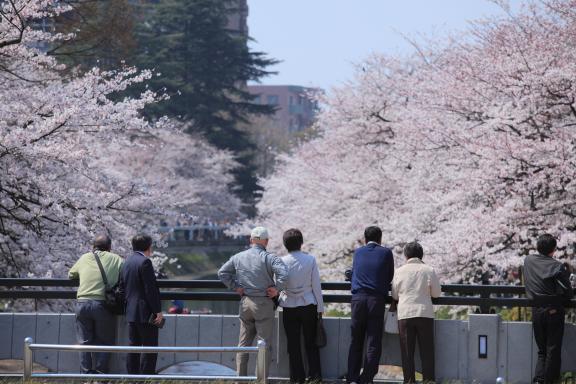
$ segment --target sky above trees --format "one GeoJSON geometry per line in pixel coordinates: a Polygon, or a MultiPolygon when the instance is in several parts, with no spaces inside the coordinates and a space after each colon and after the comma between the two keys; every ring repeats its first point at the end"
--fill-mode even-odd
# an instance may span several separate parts
{"type": "MultiPolygon", "coordinates": [[[[469,21],[482,17],[505,15],[501,8],[490,0],[408,0],[398,1],[364,0],[357,1],[347,0],[248,0],[250,11],[248,21],[251,36],[255,39],[254,48],[268,53],[273,57],[283,61],[274,68],[279,74],[263,79],[263,84],[293,84],[307,86],[319,86],[327,90],[353,78],[354,64],[362,61],[370,54],[376,52],[390,54],[413,52],[413,48],[405,37],[417,38],[419,34],[434,35],[441,39],[449,32],[465,28],[469,21]]],[[[521,0],[510,0],[511,8],[518,8],[521,0]]]]}

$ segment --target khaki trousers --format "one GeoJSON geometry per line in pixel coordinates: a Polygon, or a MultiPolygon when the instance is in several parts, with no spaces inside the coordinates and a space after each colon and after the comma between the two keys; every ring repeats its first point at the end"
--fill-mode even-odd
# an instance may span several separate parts
{"type": "MultiPolygon", "coordinates": [[[[268,347],[268,353],[267,366],[269,369],[272,347],[272,338],[275,312],[272,299],[265,297],[252,297],[244,296],[241,298],[239,314],[240,322],[239,347],[251,346],[256,336],[265,341],[268,347]]],[[[239,352],[236,357],[237,372],[239,376],[248,376],[247,369],[249,354],[244,352],[239,352]]]]}

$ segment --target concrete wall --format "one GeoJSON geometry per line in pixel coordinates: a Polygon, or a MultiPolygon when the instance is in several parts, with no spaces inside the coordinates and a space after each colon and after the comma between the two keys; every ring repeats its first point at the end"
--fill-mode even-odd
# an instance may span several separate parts
{"type": "MultiPolygon", "coordinates": [[[[531,324],[522,322],[502,322],[498,315],[470,315],[469,321],[441,320],[435,322],[436,346],[436,372],[438,380],[455,380],[493,383],[498,375],[511,383],[530,383],[536,357],[536,347],[533,340],[531,324]],[[487,336],[487,358],[480,358],[478,354],[479,335],[487,336]]],[[[75,344],[74,314],[0,313],[0,359],[23,359],[23,339],[31,335],[37,343],[75,344]]],[[[160,345],[195,346],[236,346],[239,330],[239,323],[236,316],[216,315],[167,315],[166,326],[160,331],[160,345]]],[[[324,378],[338,378],[345,375],[350,337],[350,318],[326,318],[324,322],[328,336],[328,345],[320,351],[324,378]]],[[[179,362],[194,360],[209,361],[235,368],[234,353],[191,353],[187,354],[161,353],[156,367],[161,370],[179,362]]],[[[35,352],[35,361],[53,371],[66,372],[79,372],[79,354],[72,352],[35,352]]],[[[274,377],[288,377],[288,364],[285,337],[281,317],[277,318],[274,337],[275,343],[270,375],[274,377]]],[[[576,370],[576,342],[576,327],[572,324],[566,324],[563,349],[563,371],[576,370]]],[[[380,363],[390,365],[401,365],[398,336],[385,334],[383,340],[383,355],[380,363]]],[[[127,345],[127,326],[122,318],[118,318],[117,337],[119,345],[127,345]]],[[[114,372],[124,372],[126,354],[115,354],[111,364],[114,372]]],[[[255,355],[250,360],[251,369],[254,369],[255,355]]]]}

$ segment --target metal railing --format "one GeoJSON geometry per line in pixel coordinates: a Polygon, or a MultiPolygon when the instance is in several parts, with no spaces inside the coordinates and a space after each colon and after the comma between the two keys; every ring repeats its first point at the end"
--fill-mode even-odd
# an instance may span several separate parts
{"type": "Polygon", "coordinates": [[[109,380],[121,379],[138,380],[194,380],[198,381],[213,380],[244,382],[257,381],[262,384],[268,384],[267,347],[265,340],[259,340],[256,347],[152,347],[118,346],[72,345],[46,344],[35,344],[30,336],[24,339],[24,361],[23,384],[32,379],[86,379],[109,380]],[[107,352],[116,353],[129,352],[148,353],[171,352],[214,352],[218,353],[225,352],[236,352],[257,353],[256,376],[203,376],[181,375],[145,375],[123,374],[74,374],[52,373],[33,373],[33,353],[37,350],[75,351],[80,352],[107,352]]]}
{"type": "MultiPolygon", "coordinates": [[[[478,307],[480,313],[490,313],[491,307],[504,307],[509,308],[534,306],[533,302],[524,296],[525,290],[524,286],[484,285],[451,284],[442,286],[443,296],[433,299],[432,302],[437,305],[460,306],[473,306],[478,307]]],[[[37,308],[38,300],[63,299],[76,299],[76,292],[71,289],[49,289],[53,287],[74,287],[78,285],[78,281],[63,279],[36,279],[0,278],[0,299],[33,299],[37,308]]],[[[163,289],[160,293],[161,300],[222,301],[239,301],[240,297],[235,293],[230,291],[218,280],[177,280],[159,279],[158,284],[159,288],[163,289]],[[203,291],[207,289],[214,290],[209,292],[203,291]],[[177,291],[164,289],[179,289],[177,291]]],[[[346,294],[323,294],[324,303],[351,303],[350,282],[325,282],[321,284],[323,290],[336,291],[347,291],[346,294]]],[[[576,299],[563,301],[563,305],[568,308],[576,308],[576,299]]],[[[388,296],[387,303],[391,303],[392,299],[388,296]]]]}
{"type": "MultiPolygon", "coordinates": [[[[454,285],[442,285],[443,296],[432,300],[436,305],[477,306],[483,308],[494,307],[529,307],[534,304],[526,297],[521,297],[526,293],[523,286],[452,284],[454,285]]],[[[0,299],[75,299],[77,293],[73,290],[53,289],[47,290],[43,288],[62,287],[74,287],[78,285],[78,281],[63,279],[36,279],[0,278],[0,299]],[[34,287],[40,287],[41,289],[29,289],[34,287]]],[[[230,291],[218,280],[175,280],[159,279],[158,286],[163,290],[159,293],[161,300],[172,300],[176,299],[185,300],[212,301],[237,301],[241,298],[235,293],[230,291]],[[199,290],[209,289],[214,290],[209,292],[199,290]],[[180,291],[168,290],[164,289],[180,289],[180,291]]],[[[330,291],[347,291],[347,294],[323,294],[324,303],[350,303],[350,282],[322,282],[322,289],[330,291]]],[[[565,303],[566,307],[576,307],[576,300],[572,300],[565,303]]],[[[392,301],[389,296],[388,302],[392,301]]]]}

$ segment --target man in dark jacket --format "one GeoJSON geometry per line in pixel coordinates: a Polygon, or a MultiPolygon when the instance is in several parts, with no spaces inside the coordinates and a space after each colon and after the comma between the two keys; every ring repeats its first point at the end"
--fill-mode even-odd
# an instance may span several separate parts
{"type": "Polygon", "coordinates": [[[357,249],[354,253],[351,284],[351,308],[352,312],[351,321],[351,343],[349,348],[347,382],[364,384],[371,383],[378,370],[382,347],[382,337],[384,321],[385,301],[391,288],[391,284],[394,274],[394,262],[391,250],[381,245],[382,231],[378,226],[367,227],[364,233],[366,245],[357,249]],[[362,374],[360,374],[363,358],[365,340],[367,345],[364,360],[362,374]]]}
{"type": "MultiPolygon", "coordinates": [[[[126,259],[121,274],[121,285],[126,295],[126,318],[129,324],[129,345],[134,346],[158,346],[158,328],[155,324],[161,324],[162,318],[160,296],[152,263],[149,258],[152,254],[152,240],[150,236],[144,235],[137,235],[132,240],[132,246],[134,253],[126,259]],[[149,323],[150,317],[154,317],[154,324],[149,323]]],[[[155,374],[157,354],[153,353],[145,354],[141,357],[139,353],[130,353],[127,360],[127,369],[129,374],[155,374]]]]}
{"type": "Polygon", "coordinates": [[[527,256],[524,263],[525,288],[527,297],[533,301],[532,316],[533,331],[535,340],[538,347],[538,358],[533,381],[535,383],[552,383],[560,379],[562,340],[563,336],[565,317],[564,303],[574,296],[569,279],[570,273],[568,267],[553,258],[557,243],[555,238],[549,234],[544,234],[537,239],[537,249],[539,254],[527,256]]]}

